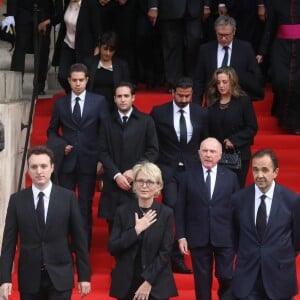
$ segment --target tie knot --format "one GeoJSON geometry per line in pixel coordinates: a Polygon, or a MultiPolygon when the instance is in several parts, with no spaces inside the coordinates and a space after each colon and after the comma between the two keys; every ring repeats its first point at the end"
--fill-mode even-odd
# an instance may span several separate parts
{"type": "Polygon", "coordinates": [[[264,194],[263,193],[260,197],[261,201],[264,201],[267,196],[264,194]]]}
{"type": "Polygon", "coordinates": [[[128,118],[127,116],[123,116],[122,119],[123,124],[125,124],[127,122],[128,118]]]}
{"type": "Polygon", "coordinates": [[[211,169],[207,169],[207,170],[208,175],[211,171],[211,169]]]}
{"type": "Polygon", "coordinates": [[[179,110],[179,111],[181,115],[183,115],[185,111],[182,109],[179,110]]]}
{"type": "Polygon", "coordinates": [[[227,52],[229,48],[228,46],[223,46],[223,49],[227,52]]]}
{"type": "Polygon", "coordinates": [[[81,97],[76,97],[75,100],[77,104],[81,99],[79,98],[81,97]]]}
{"type": "Polygon", "coordinates": [[[44,195],[44,193],[43,192],[39,192],[38,197],[39,199],[43,199],[44,195]]]}

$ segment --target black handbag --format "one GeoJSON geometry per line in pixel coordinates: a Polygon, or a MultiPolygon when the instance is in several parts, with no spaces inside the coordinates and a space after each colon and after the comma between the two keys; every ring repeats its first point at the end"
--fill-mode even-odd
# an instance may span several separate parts
{"type": "Polygon", "coordinates": [[[220,161],[218,163],[228,168],[235,170],[240,170],[241,168],[241,156],[239,151],[235,150],[226,150],[226,151],[222,153],[222,156],[220,161]]]}

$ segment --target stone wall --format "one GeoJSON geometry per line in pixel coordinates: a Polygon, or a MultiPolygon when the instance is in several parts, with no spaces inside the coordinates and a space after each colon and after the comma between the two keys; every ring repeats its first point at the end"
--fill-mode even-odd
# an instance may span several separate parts
{"type": "Polygon", "coordinates": [[[22,77],[20,73],[8,71],[0,71],[0,120],[4,126],[5,136],[5,148],[0,154],[0,246],[1,246],[7,206],[10,194],[17,191],[21,164],[24,147],[26,132],[26,130],[22,130],[21,124],[27,124],[30,107],[30,101],[22,98],[22,77]]]}

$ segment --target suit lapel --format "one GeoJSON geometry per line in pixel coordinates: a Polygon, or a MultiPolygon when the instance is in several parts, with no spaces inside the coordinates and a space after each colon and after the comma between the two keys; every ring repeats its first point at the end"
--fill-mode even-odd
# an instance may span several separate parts
{"type": "Polygon", "coordinates": [[[83,124],[87,117],[88,116],[90,115],[89,112],[91,108],[91,100],[90,96],[88,92],[86,92],[86,93],[83,109],[82,116],[80,124],[83,124]]]}
{"type": "Polygon", "coordinates": [[[276,222],[277,214],[279,207],[281,194],[279,190],[278,192],[278,187],[279,186],[275,185],[271,207],[269,216],[266,228],[264,235],[268,234],[269,230],[271,230],[267,228],[274,228],[272,225],[273,222],[276,222]]]}
{"type": "Polygon", "coordinates": [[[212,55],[210,55],[211,61],[211,65],[213,66],[213,70],[216,70],[217,69],[218,59],[218,43],[216,42],[215,41],[214,46],[212,50],[212,55]]]}
{"type": "Polygon", "coordinates": [[[175,140],[179,143],[178,139],[174,126],[174,115],[173,106],[173,102],[174,101],[170,102],[168,107],[167,108],[166,116],[167,122],[170,126],[172,129],[172,133],[171,133],[173,136],[174,140],[175,140]]]}
{"type": "Polygon", "coordinates": [[[57,215],[56,212],[60,210],[58,203],[60,202],[59,198],[60,199],[59,195],[57,193],[57,189],[55,185],[52,185],[49,202],[46,220],[46,225],[44,233],[46,232],[48,227],[49,227],[51,223],[55,222],[55,219],[57,215]]]}
{"type": "Polygon", "coordinates": [[[25,190],[24,193],[26,193],[24,199],[25,206],[24,209],[24,215],[25,213],[28,217],[29,216],[28,220],[31,220],[33,224],[33,228],[34,226],[37,230],[37,232],[40,236],[41,233],[37,218],[35,210],[34,201],[33,195],[32,188],[29,188],[25,190]]]}

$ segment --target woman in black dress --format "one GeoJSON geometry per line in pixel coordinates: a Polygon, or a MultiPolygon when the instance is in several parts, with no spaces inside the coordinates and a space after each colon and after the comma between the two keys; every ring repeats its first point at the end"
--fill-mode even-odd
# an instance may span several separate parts
{"type": "Polygon", "coordinates": [[[241,89],[238,83],[238,78],[233,68],[229,67],[223,67],[216,70],[213,75],[209,88],[207,98],[209,132],[210,136],[217,138],[223,145],[223,152],[234,149],[241,152],[242,166],[240,170],[235,170],[239,179],[240,187],[244,187],[249,167],[251,154],[251,146],[258,129],[256,115],[249,97],[241,89]]]}
{"type": "Polygon", "coordinates": [[[130,79],[128,66],[127,62],[119,58],[115,57],[117,46],[117,38],[116,33],[111,31],[112,32],[107,32],[102,35],[99,41],[98,50],[99,48],[99,54],[86,60],[87,65],[89,70],[89,77],[88,90],[95,93],[100,94],[106,97],[110,110],[113,111],[115,107],[114,102],[114,87],[121,82],[124,81],[128,82],[130,79]]]}
{"type": "Polygon", "coordinates": [[[110,296],[122,300],[166,300],[177,295],[177,291],[169,261],[169,257],[173,243],[173,213],[171,209],[155,200],[163,187],[161,171],[155,164],[148,162],[143,162],[133,167],[133,189],[137,195],[137,200],[118,207],[109,241],[109,251],[115,257],[116,265],[112,272],[112,277],[110,291],[110,296]]]}

